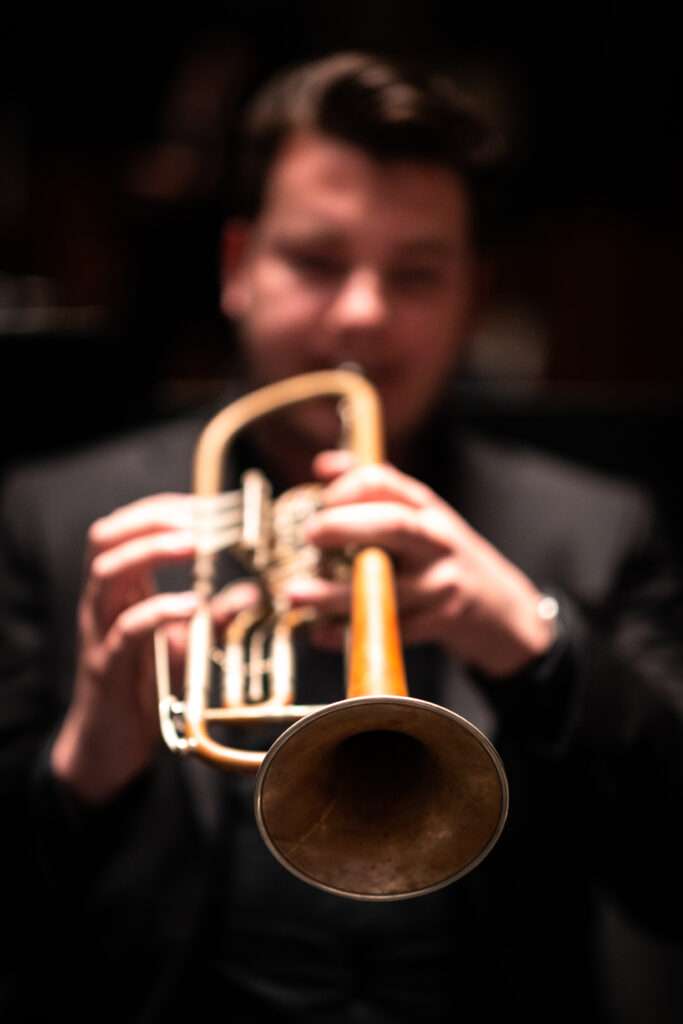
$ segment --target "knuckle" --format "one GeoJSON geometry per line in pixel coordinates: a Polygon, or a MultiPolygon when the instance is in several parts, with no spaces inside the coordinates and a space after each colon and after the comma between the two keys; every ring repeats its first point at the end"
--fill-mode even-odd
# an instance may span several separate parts
{"type": "Polygon", "coordinates": [[[104,581],[108,578],[108,561],[104,555],[101,554],[94,557],[90,565],[89,572],[91,579],[97,583],[100,583],[104,581]]]}
{"type": "Polygon", "coordinates": [[[462,587],[462,574],[457,562],[453,559],[445,559],[438,565],[437,578],[441,592],[446,600],[450,602],[458,601],[461,599],[462,587]]]}
{"type": "Polygon", "coordinates": [[[144,630],[140,622],[135,608],[128,608],[120,613],[110,628],[107,637],[107,644],[113,654],[120,655],[137,641],[144,630]]]}
{"type": "Polygon", "coordinates": [[[129,608],[120,613],[111,631],[111,638],[117,640],[119,644],[123,642],[128,641],[134,636],[134,619],[129,608]]]}
{"type": "Polygon", "coordinates": [[[99,679],[106,675],[109,662],[108,653],[103,644],[90,643],[83,646],[79,656],[79,666],[91,679],[99,679]]]}
{"type": "Polygon", "coordinates": [[[443,511],[438,505],[430,504],[422,509],[420,513],[421,520],[427,528],[435,531],[439,531],[443,529],[445,523],[445,519],[443,511]]]}
{"type": "Polygon", "coordinates": [[[106,653],[108,664],[113,659],[120,655],[125,645],[125,636],[119,620],[112,625],[107,635],[106,642],[106,653]]]}
{"type": "Polygon", "coordinates": [[[415,534],[416,523],[409,509],[399,505],[392,505],[387,515],[387,525],[390,532],[401,539],[406,539],[415,534]]]}
{"type": "Polygon", "coordinates": [[[462,588],[459,586],[447,594],[442,610],[444,619],[447,622],[463,616],[468,606],[468,599],[462,588]]]}
{"type": "Polygon", "coordinates": [[[387,467],[382,464],[372,464],[365,467],[360,471],[361,475],[361,480],[369,490],[373,491],[380,490],[386,485],[387,479],[387,467]]]}
{"type": "MultiPolygon", "coordinates": [[[[211,601],[212,614],[218,623],[226,624],[236,618],[241,612],[257,610],[261,603],[261,591],[255,583],[242,582],[233,584],[213,597],[211,601]]],[[[192,614],[193,608],[189,606],[187,612],[188,618],[192,614]]]]}
{"type": "Polygon", "coordinates": [[[92,522],[87,531],[87,545],[92,552],[102,547],[105,542],[108,531],[108,517],[101,517],[92,522]]]}
{"type": "Polygon", "coordinates": [[[237,611],[255,604],[260,600],[261,592],[256,582],[244,581],[232,585],[222,596],[225,601],[227,606],[233,608],[237,611]]]}
{"type": "Polygon", "coordinates": [[[421,528],[426,536],[436,545],[443,550],[454,550],[454,537],[453,524],[447,512],[438,505],[430,504],[422,508],[418,514],[421,528]]]}

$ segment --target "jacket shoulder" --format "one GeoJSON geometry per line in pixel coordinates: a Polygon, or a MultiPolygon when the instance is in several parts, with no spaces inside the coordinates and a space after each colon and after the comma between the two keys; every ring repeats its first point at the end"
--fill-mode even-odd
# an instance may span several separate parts
{"type": "Polygon", "coordinates": [[[552,453],[514,441],[490,438],[468,433],[462,440],[462,461],[467,471],[492,486],[497,485],[501,490],[512,489],[529,499],[544,497],[553,504],[563,504],[568,500],[589,501],[610,506],[621,505],[642,507],[651,497],[645,488],[635,480],[609,473],[552,453]]]}
{"type": "Polygon", "coordinates": [[[557,579],[589,598],[601,591],[626,557],[648,544],[655,528],[656,513],[652,494],[634,481],[612,475],[524,445],[470,435],[463,440],[458,461],[462,475],[463,514],[482,533],[534,577],[557,579]]]}
{"type": "Polygon", "coordinates": [[[157,492],[188,490],[190,485],[192,450],[206,417],[198,413],[186,416],[98,442],[78,450],[29,461],[8,469],[3,482],[0,507],[3,527],[20,547],[25,543],[31,545],[84,530],[94,520],[127,503],[157,492]]]}

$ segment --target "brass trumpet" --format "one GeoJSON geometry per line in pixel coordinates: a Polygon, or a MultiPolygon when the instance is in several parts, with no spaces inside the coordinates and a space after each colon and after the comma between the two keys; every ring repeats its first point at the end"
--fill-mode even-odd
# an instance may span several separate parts
{"type": "Polygon", "coordinates": [[[242,490],[223,494],[221,478],[231,440],[248,423],[298,402],[326,396],[338,396],[345,443],[365,465],[383,458],[382,414],[377,392],[367,380],[348,369],[305,374],[259,389],[224,408],[205,427],[195,452],[194,487],[199,502],[194,585],[200,604],[190,623],[183,701],[171,695],[164,633],[155,636],[161,729],[171,750],[202,756],[226,769],[257,773],[254,810],[261,835],[276,858],[292,873],[312,885],[340,895],[363,900],[395,900],[432,892],[462,877],[483,860],[499,838],[507,816],[508,786],[502,763],[491,742],[473,725],[449,709],[408,695],[398,623],[392,565],[386,551],[369,547],[354,553],[351,574],[352,605],[347,650],[347,698],[332,704],[306,707],[295,703],[291,631],[312,616],[310,610],[288,608],[280,590],[286,572],[320,571],[320,553],[297,543],[301,520],[316,506],[315,484],[295,488],[272,502],[266,479],[255,469],[244,475],[242,490]],[[263,609],[239,613],[228,628],[223,649],[215,646],[210,603],[216,592],[216,555],[226,549],[238,554],[252,568],[263,587],[263,609]],[[288,726],[266,753],[225,746],[210,734],[215,723],[246,726],[273,722],[288,726]],[[223,679],[216,687],[217,665],[223,679]]]}

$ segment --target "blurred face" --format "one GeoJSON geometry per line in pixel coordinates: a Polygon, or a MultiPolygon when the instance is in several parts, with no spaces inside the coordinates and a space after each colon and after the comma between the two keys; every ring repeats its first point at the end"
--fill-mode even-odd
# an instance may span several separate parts
{"type": "MultiPolygon", "coordinates": [[[[318,134],[295,134],[281,150],[271,169],[261,214],[251,226],[240,254],[228,260],[222,292],[222,310],[240,322],[242,342],[252,384],[263,384],[308,371],[333,368],[349,361],[360,364],[381,392],[389,438],[399,442],[409,437],[425,418],[444,383],[469,325],[473,292],[474,267],[467,196],[456,175],[444,168],[410,161],[380,164],[351,144],[318,134]]],[[[300,406],[291,412],[289,426],[313,448],[335,445],[339,425],[331,403],[320,401],[300,406]]]]}

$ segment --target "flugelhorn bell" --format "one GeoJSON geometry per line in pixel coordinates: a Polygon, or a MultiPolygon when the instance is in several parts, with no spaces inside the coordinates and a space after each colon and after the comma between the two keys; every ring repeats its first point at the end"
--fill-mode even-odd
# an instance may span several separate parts
{"type": "Polygon", "coordinates": [[[195,565],[195,586],[200,605],[191,622],[183,702],[171,696],[161,636],[156,638],[162,732],[173,749],[202,756],[228,769],[256,771],[255,811],[258,827],[271,852],[292,873],[314,886],[355,899],[395,900],[432,892],[463,876],[481,862],[499,838],[507,816],[508,788],[504,768],[492,744],[475,726],[447,708],[408,696],[398,622],[392,565],[386,551],[364,547],[353,556],[351,616],[347,654],[347,699],[323,707],[298,706],[293,699],[290,633],[308,612],[287,608],[277,584],[286,568],[277,562],[278,538],[272,536],[271,523],[279,521],[263,482],[250,482],[251,495],[221,495],[223,465],[229,445],[237,432],[257,418],[304,400],[331,395],[342,398],[348,445],[362,464],[382,461],[383,443],[380,402],[374,387],[357,373],[340,370],[303,375],[262,388],[227,407],[206,426],[195,453],[195,491],[205,502],[195,565]],[[224,548],[245,552],[263,584],[265,602],[260,614],[244,613],[229,628],[226,648],[215,650],[210,602],[215,593],[216,553],[224,548]],[[277,722],[289,725],[266,753],[225,747],[210,734],[214,722],[240,724],[277,722]],[[224,668],[220,707],[211,702],[215,662],[224,668]],[[242,656],[244,642],[257,654],[250,660],[242,656]],[[260,520],[259,530],[253,526],[253,507],[260,520]]]}

